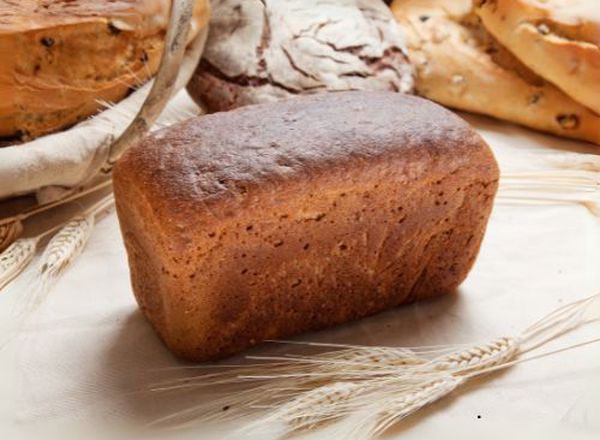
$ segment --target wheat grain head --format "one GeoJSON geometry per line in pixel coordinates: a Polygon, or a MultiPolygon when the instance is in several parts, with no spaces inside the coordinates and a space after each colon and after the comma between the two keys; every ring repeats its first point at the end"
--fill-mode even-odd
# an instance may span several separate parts
{"type": "Polygon", "coordinates": [[[477,370],[481,370],[501,364],[513,360],[519,353],[519,341],[511,337],[501,337],[487,344],[477,345],[470,348],[443,356],[432,361],[431,366],[437,370],[443,370],[455,375],[467,372],[471,373],[477,370]]]}
{"type": "Polygon", "coordinates": [[[401,421],[420,409],[448,395],[464,382],[463,378],[448,375],[438,378],[426,379],[412,388],[387,398],[382,399],[366,406],[362,412],[365,416],[357,418],[360,422],[354,425],[350,424],[350,436],[346,437],[358,440],[365,440],[374,438],[381,435],[394,424],[401,421]]]}
{"type": "Polygon", "coordinates": [[[38,267],[35,272],[36,278],[33,286],[27,293],[27,297],[23,304],[24,308],[20,314],[28,314],[39,306],[53,285],[65,270],[82,251],[90,236],[94,225],[94,212],[74,217],[63,226],[51,239],[40,257],[38,267]]]}
{"type": "Polygon", "coordinates": [[[27,238],[17,240],[8,247],[0,256],[0,290],[1,290],[23,271],[31,261],[35,255],[38,239],[39,238],[27,238]]]}

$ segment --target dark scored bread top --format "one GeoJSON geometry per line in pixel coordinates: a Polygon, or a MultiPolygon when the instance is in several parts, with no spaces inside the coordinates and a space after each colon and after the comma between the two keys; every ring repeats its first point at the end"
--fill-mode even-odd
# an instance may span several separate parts
{"type": "Polygon", "coordinates": [[[427,156],[432,160],[447,164],[449,172],[472,160],[469,155],[482,155],[493,162],[487,146],[466,122],[441,106],[417,97],[388,92],[366,92],[358,91],[311,95],[280,102],[244,107],[236,110],[197,117],[154,133],[127,151],[115,167],[115,179],[125,179],[134,184],[157,212],[185,221],[191,209],[202,209],[223,197],[238,196],[266,182],[309,178],[314,173],[329,172],[365,158],[385,160],[393,154],[406,159],[407,167],[399,172],[410,173],[419,164],[410,158],[427,156]]]}

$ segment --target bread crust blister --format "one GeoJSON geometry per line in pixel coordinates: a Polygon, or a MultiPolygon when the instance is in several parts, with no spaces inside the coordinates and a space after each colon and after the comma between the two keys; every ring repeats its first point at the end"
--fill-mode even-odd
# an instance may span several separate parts
{"type": "Polygon", "coordinates": [[[449,107],[487,115],[558,135],[600,143],[600,116],[576,101],[526,66],[492,36],[488,33],[475,13],[471,0],[455,0],[448,2],[441,0],[396,0],[392,5],[393,12],[405,29],[409,47],[409,56],[416,69],[416,87],[417,93],[449,107]]]}

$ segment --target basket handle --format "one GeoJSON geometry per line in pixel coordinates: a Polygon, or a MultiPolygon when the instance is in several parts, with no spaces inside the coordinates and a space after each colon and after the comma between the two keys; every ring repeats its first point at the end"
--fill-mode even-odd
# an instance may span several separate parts
{"type": "MultiPolygon", "coordinates": [[[[154,82],[143,104],[133,120],[121,135],[110,145],[107,160],[102,169],[106,173],[110,172],[114,164],[129,146],[135,143],[144,136],[156,120],[177,88],[175,86],[183,82],[182,86],[186,83],[193,70],[189,73],[188,78],[177,78],[186,50],[186,41],[192,18],[195,0],[172,0],[169,20],[163,53],[154,82]]],[[[187,61],[195,66],[200,59],[207,33],[207,27],[204,27],[190,48],[187,61]]]]}

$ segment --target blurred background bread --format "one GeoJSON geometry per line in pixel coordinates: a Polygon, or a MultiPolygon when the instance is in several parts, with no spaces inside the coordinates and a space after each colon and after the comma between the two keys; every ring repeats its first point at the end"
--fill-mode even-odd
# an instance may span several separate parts
{"type": "Polygon", "coordinates": [[[274,1],[246,0],[214,0],[208,40],[202,60],[188,88],[192,96],[210,111],[222,111],[245,105],[291,98],[299,95],[328,91],[359,90],[384,90],[410,93],[413,89],[413,72],[407,57],[404,35],[387,6],[380,0],[337,0],[331,3],[314,0],[280,0],[274,1]]]}
{"type": "Polygon", "coordinates": [[[505,0],[483,1],[479,0],[475,11],[488,31],[523,63],[543,77],[557,86],[574,99],[600,114],[600,0],[505,0]]]}
{"type": "Polygon", "coordinates": [[[395,0],[392,5],[393,12],[407,34],[410,58],[416,69],[416,93],[450,107],[488,115],[561,136],[582,139],[600,144],[600,116],[572,98],[523,63],[492,36],[487,31],[476,14],[471,0],[395,0]]]}
{"type": "MultiPolygon", "coordinates": [[[[101,108],[100,101],[115,102],[127,95],[131,88],[140,85],[155,73],[159,63],[171,4],[171,0],[74,0],[70,1],[34,0],[11,1],[0,0],[0,107],[0,138],[16,141],[29,139],[65,128],[93,114],[101,108]]],[[[197,0],[194,15],[194,23],[188,38],[192,38],[207,22],[209,0],[197,0]]]]}

